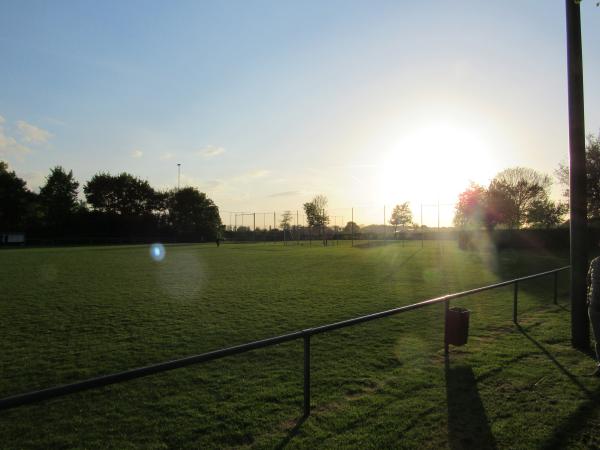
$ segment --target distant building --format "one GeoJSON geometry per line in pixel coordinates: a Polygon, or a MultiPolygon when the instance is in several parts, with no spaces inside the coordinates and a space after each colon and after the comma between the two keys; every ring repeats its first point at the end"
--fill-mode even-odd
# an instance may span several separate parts
{"type": "Polygon", "coordinates": [[[0,232],[0,245],[20,245],[25,244],[25,233],[21,232],[0,232]]]}

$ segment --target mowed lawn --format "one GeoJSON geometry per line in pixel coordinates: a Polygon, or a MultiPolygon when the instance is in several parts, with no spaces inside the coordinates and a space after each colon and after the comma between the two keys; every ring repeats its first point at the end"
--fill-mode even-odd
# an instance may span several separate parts
{"type": "MultiPolygon", "coordinates": [[[[471,333],[468,345],[452,349],[448,362],[443,355],[443,305],[439,305],[312,337],[312,416],[302,422],[302,341],[298,341],[7,411],[0,412],[0,448],[388,448],[587,447],[600,445],[597,431],[600,424],[600,380],[587,376],[595,365],[590,356],[570,349],[567,273],[560,276],[560,305],[553,305],[552,278],[524,282],[520,288],[520,328],[512,325],[512,287],[502,288],[454,302],[471,310],[471,333]]],[[[0,343],[0,397],[199,353],[414,302],[435,296],[566,265],[566,257],[542,251],[467,252],[457,249],[455,242],[406,244],[313,247],[275,244],[168,245],[164,261],[151,260],[148,246],[17,249],[0,251],[0,343]]]]}

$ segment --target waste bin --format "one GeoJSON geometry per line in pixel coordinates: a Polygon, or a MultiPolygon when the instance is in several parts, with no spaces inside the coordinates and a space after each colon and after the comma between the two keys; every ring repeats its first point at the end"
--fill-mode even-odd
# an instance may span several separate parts
{"type": "Polygon", "coordinates": [[[447,313],[446,320],[445,335],[446,343],[458,346],[466,345],[468,338],[469,320],[470,312],[467,308],[454,307],[449,309],[447,313]]]}

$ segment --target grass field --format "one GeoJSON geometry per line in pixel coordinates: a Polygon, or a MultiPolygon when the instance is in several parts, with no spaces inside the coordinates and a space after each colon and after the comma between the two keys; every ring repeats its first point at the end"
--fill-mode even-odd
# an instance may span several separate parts
{"type": "MultiPolygon", "coordinates": [[[[470,341],[466,347],[452,348],[449,362],[443,356],[443,305],[312,337],[312,416],[302,422],[302,341],[298,341],[0,413],[1,448],[182,448],[341,448],[586,447],[600,445],[597,429],[600,424],[600,380],[586,376],[595,365],[590,356],[573,350],[569,344],[569,314],[566,299],[567,274],[560,276],[560,306],[553,306],[551,278],[523,283],[520,290],[520,328],[512,324],[512,287],[498,289],[455,302],[472,310],[470,341]]],[[[0,397],[198,353],[410,303],[435,296],[566,265],[565,256],[539,252],[480,253],[459,251],[452,241],[441,246],[427,242],[407,245],[318,247],[247,244],[167,246],[166,258],[160,263],[150,259],[148,246],[18,249],[0,251],[2,286],[0,293],[0,397]]]]}

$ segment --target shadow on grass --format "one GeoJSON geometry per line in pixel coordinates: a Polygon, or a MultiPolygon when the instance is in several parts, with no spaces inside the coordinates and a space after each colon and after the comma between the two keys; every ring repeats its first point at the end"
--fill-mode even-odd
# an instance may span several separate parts
{"type": "Polygon", "coordinates": [[[285,448],[290,442],[298,433],[302,425],[303,425],[307,418],[306,416],[303,416],[298,419],[293,427],[289,430],[287,435],[275,448],[279,450],[285,448]]]}
{"type": "MultiPolygon", "coordinates": [[[[565,448],[569,443],[571,437],[581,438],[582,431],[588,426],[588,420],[595,415],[596,411],[600,408],[600,387],[592,392],[587,388],[552,355],[544,346],[531,336],[519,325],[517,325],[518,330],[543,353],[555,364],[557,368],[571,380],[584,394],[589,399],[582,404],[570,415],[566,418],[555,428],[554,432],[541,446],[541,448],[553,449],[556,448],[565,448]]],[[[583,352],[586,355],[594,358],[592,350],[583,352]]]]}
{"type": "Polygon", "coordinates": [[[448,438],[450,448],[455,449],[475,448],[480,449],[493,449],[498,448],[490,428],[487,416],[477,388],[477,382],[471,367],[463,366],[451,367],[447,357],[445,363],[446,386],[448,410],[448,438]]]}
{"type": "MultiPolygon", "coordinates": [[[[517,324],[516,327],[519,331],[543,353],[549,358],[564,375],[568,377],[570,381],[578,387],[588,398],[593,399],[595,395],[590,391],[579,381],[575,375],[574,375],[563,366],[547,349],[529,334],[521,325],[517,324]]],[[[584,353],[589,356],[593,355],[590,353],[584,353]]]]}

